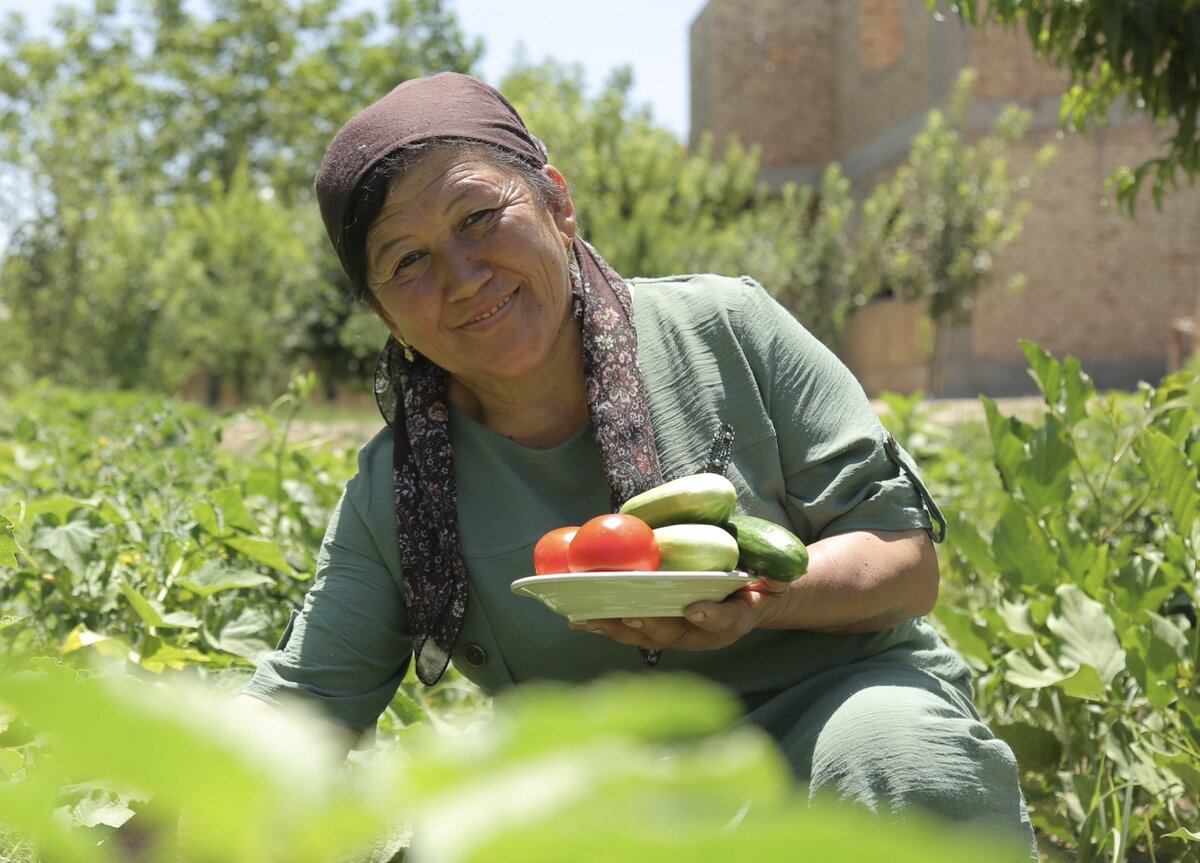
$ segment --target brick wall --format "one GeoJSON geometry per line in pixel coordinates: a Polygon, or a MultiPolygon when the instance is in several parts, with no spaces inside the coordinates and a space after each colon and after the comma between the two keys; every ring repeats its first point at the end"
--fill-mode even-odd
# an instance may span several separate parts
{"type": "Polygon", "coordinates": [[[928,13],[914,14],[914,6],[923,11],[923,0],[856,0],[838,5],[836,127],[838,132],[837,153],[847,154],[870,143],[898,124],[925,111],[934,98],[935,68],[930,59],[934,41],[934,21],[928,13]]]}
{"type": "MultiPolygon", "coordinates": [[[[928,109],[941,103],[959,70],[968,62],[979,76],[975,92],[981,133],[1000,104],[1015,101],[1035,111],[1035,126],[1014,153],[1013,169],[1020,172],[1044,143],[1055,143],[1059,153],[1049,169],[1034,177],[1029,193],[1033,205],[1021,237],[998,259],[993,287],[979,299],[971,327],[955,340],[954,391],[943,395],[1012,394],[1032,391],[1018,340],[1031,339],[1056,355],[1075,354],[1101,386],[1131,387],[1140,379],[1156,379],[1169,365],[1173,321],[1200,312],[1200,253],[1194,240],[1200,225],[1200,186],[1169,191],[1160,213],[1146,195],[1133,221],[1104,199],[1103,181],[1120,164],[1134,165],[1160,152],[1163,132],[1134,117],[1072,135],[1057,132],[1056,108],[1069,77],[1035,57],[1025,32],[991,28],[981,33],[950,16],[938,23],[925,9],[924,0],[712,0],[692,27],[693,83],[697,99],[708,99],[704,111],[694,111],[693,139],[705,128],[762,145],[773,176],[786,178],[788,168],[841,161],[865,187],[888,174],[907,153],[907,138],[919,128],[928,109]],[[1017,295],[1006,293],[1002,286],[1016,273],[1024,274],[1027,286],[1017,295]]],[[[898,366],[892,375],[871,358],[871,390],[911,387],[913,369],[898,366]]],[[[929,328],[894,313],[895,327],[929,328]]],[[[866,362],[863,347],[849,344],[845,355],[866,362]]],[[[878,340],[878,322],[856,328],[878,340]]],[[[914,329],[896,342],[911,345],[922,335],[914,329]]]]}
{"type": "MultiPolygon", "coordinates": [[[[967,63],[978,74],[974,97],[979,100],[1019,100],[1052,99],[1056,102],[1069,85],[1069,73],[1057,69],[1035,55],[1032,44],[1023,25],[1014,30],[993,25],[985,29],[966,28],[968,43],[967,63]]],[[[960,28],[959,22],[947,20],[942,26],[960,28]]]]}
{"type": "Polygon", "coordinates": [[[1032,134],[1019,146],[1012,163],[1018,170],[1046,140],[1056,144],[1056,157],[1046,172],[1035,176],[1029,192],[1032,205],[1021,234],[997,262],[997,283],[1002,285],[1015,273],[1024,273],[1027,286],[1015,295],[995,287],[980,298],[971,332],[971,359],[978,384],[995,388],[1015,386],[1012,366],[1024,364],[1017,340],[1031,339],[1054,353],[1075,355],[1101,383],[1126,387],[1143,377],[1154,378],[1166,372],[1172,321],[1192,313],[1200,283],[1200,250],[1195,241],[1200,223],[1200,189],[1182,189],[1166,195],[1161,213],[1145,194],[1134,219],[1126,216],[1104,195],[1103,182],[1121,164],[1135,164],[1156,152],[1161,133],[1142,123],[1090,128],[1086,134],[1057,135],[1049,131],[1032,134]]]}
{"type": "Polygon", "coordinates": [[[712,0],[694,21],[690,33],[690,65],[694,91],[692,141],[695,146],[701,131],[711,131],[720,147],[734,137],[761,145],[764,165],[828,162],[835,157],[835,141],[833,45],[835,0],[812,0],[799,4],[786,0],[712,0]]]}

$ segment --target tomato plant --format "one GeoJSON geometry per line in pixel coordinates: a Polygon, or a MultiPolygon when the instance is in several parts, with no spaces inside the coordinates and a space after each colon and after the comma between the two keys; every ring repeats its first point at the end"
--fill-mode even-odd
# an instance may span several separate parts
{"type": "Polygon", "coordinates": [[[581,526],[569,546],[568,563],[571,572],[657,570],[660,562],[660,553],[652,530],[644,521],[634,516],[619,514],[610,514],[595,517],[581,526]]]}
{"type": "Polygon", "coordinates": [[[534,549],[534,570],[536,575],[543,575],[553,573],[564,573],[569,571],[568,560],[568,548],[580,526],[567,526],[550,531],[539,540],[534,549]]]}

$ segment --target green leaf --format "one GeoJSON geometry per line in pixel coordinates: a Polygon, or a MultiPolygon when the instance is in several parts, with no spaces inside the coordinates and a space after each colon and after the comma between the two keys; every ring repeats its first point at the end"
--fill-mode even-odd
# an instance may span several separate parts
{"type": "Polygon", "coordinates": [[[32,543],[33,547],[47,551],[77,577],[81,577],[85,574],[88,555],[92,550],[100,533],[84,520],[75,520],[59,526],[50,527],[42,526],[35,529],[32,543]]]}
{"type": "Polygon", "coordinates": [[[59,525],[66,524],[73,513],[80,509],[90,511],[95,508],[91,502],[66,495],[56,495],[32,501],[29,506],[29,515],[34,518],[42,514],[50,514],[59,525]]]}
{"type": "Polygon", "coordinates": [[[1186,661],[1190,655],[1187,635],[1169,620],[1159,615],[1150,613],[1142,626],[1132,626],[1126,630],[1124,642],[1128,650],[1127,663],[1152,705],[1159,709],[1164,709],[1175,702],[1182,693],[1178,683],[1180,663],[1186,661]]]}
{"type": "Polygon", "coordinates": [[[1063,378],[1064,400],[1064,412],[1068,422],[1074,425],[1086,418],[1090,401],[1096,394],[1095,387],[1090,377],[1082,371],[1081,365],[1076,358],[1068,356],[1064,362],[1063,378]]]}
{"type": "Polygon", "coordinates": [[[138,664],[149,671],[161,673],[168,669],[181,670],[197,664],[207,664],[212,660],[209,656],[192,649],[171,644],[158,637],[148,637],[145,642],[138,658],[138,664]]]}
{"type": "Polygon", "coordinates": [[[1040,526],[1016,500],[1008,499],[993,535],[993,547],[995,558],[1005,582],[1018,590],[1027,591],[1038,586],[1048,590],[1061,581],[1058,557],[1040,526]]]}
{"type": "Polygon", "coordinates": [[[248,607],[237,617],[225,625],[216,636],[210,635],[208,639],[213,646],[224,651],[244,658],[256,663],[274,649],[274,644],[269,635],[273,625],[271,620],[265,613],[248,607]]]}
{"type": "Polygon", "coordinates": [[[1055,685],[1068,695],[1076,698],[1098,700],[1103,698],[1106,688],[1106,683],[1102,680],[1099,672],[1092,666],[1084,663],[1055,685]]]}
{"type": "Polygon", "coordinates": [[[981,534],[973,522],[963,517],[959,511],[949,509],[944,513],[947,520],[947,537],[949,545],[962,556],[969,566],[979,573],[988,574],[995,572],[996,565],[992,552],[992,546],[981,534]]]}
{"type": "Polygon", "coordinates": [[[1006,488],[1010,490],[1014,489],[1014,479],[1026,456],[1024,440],[1018,433],[1024,430],[1023,424],[1014,418],[1009,418],[1002,415],[994,401],[986,397],[981,397],[988,428],[992,443],[994,460],[1006,488]]]}
{"type": "Polygon", "coordinates": [[[13,532],[13,523],[4,516],[0,514],[0,566],[15,568],[17,563],[16,553],[22,551],[15,539],[13,532]]]}
{"type": "Polygon", "coordinates": [[[0,775],[5,774],[15,774],[24,767],[24,757],[20,750],[9,748],[4,748],[0,750],[0,775]]]}
{"type": "Polygon", "coordinates": [[[1026,357],[1030,367],[1030,373],[1041,391],[1047,405],[1057,408],[1062,392],[1063,382],[1062,367],[1049,353],[1033,342],[1021,339],[1020,346],[1026,357]]]}
{"type": "MultiPolygon", "coordinates": [[[[133,787],[160,803],[163,814],[187,810],[198,860],[338,859],[332,852],[337,838],[322,830],[307,831],[320,815],[337,811],[339,798],[357,801],[344,824],[350,830],[381,830],[383,813],[371,825],[362,795],[336,777],[336,760],[316,727],[286,715],[272,723],[253,715],[231,715],[227,700],[182,684],[151,686],[125,678],[95,676],[78,679],[73,669],[52,670],[0,675],[0,700],[14,707],[30,726],[53,740],[53,758],[44,759],[37,780],[50,787],[50,795],[30,794],[31,788],[20,789],[15,807],[0,782],[0,803],[7,819],[14,814],[50,839],[63,837],[49,820],[49,804],[69,776],[102,776],[115,787],[133,787]],[[307,841],[325,845],[303,853],[277,855],[280,830],[303,832],[307,841]]],[[[94,856],[72,854],[54,859],[93,860],[94,856]]],[[[377,793],[387,793],[381,780],[373,785],[377,793]]]]}
{"type": "Polygon", "coordinates": [[[272,542],[265,539],[254,537],[233,536],[220,538],[223,544],[253,560],[286,575],[295,576],[295,571],[272,542]]]}
{"type": "Polygon", "coordinates": [[[990,668],[992,659],[991,646],[985,638],[987,628],[977,625],[970,615],[944,605],[937,605],[932,614],[943,630],[948,640],[968,662],[978,671],[984,671],[990,668]]]}
{"type": "Polygon", "coordinates": [[[162,604],[155,600],[149,600],[123,580],[118,582],[119,589],[133,607],[136,613],[146,626],[156,628],[198,628],[201,622],[193,615],[184,611],[165,613],[162,604]]]}
{"type": "Polygon", "coordinates": [[[1005,655],[1003,659],[1003,678],[1013,685],[1028,689],[1039,689],[1054,686],[1071,676],[1072,672],[1055,667],[1037,667],[1024,655],[1014,651],[1005,655]]]}
{"type": "Polygon", "coordinates": [[[390,709],[395,713],[403,725],[408,726],[429,722],[429,716],[426,710],[415,700],[405,693],[403,689],[398,689],[389,705],[390,709]]]}
{"type": "Polygon", "coordinates": [[[1045,424],[1037,429],[1028,445],[1028,458],[1020,463],[1015,472],[1017,484],[1026,500],[1036,512],[1041,513],[1056,509],[1061,510],[1069,500],[1072,489],[1070,470],[1074,460],[1074,449],[1061,422],[1057,418],[1047,415],[1045,424]]]}
{"type": "Polygon", "coordinates": [[[100,826],[119,827],[135,813],[116,794],[99,789],[95,789],[76,803],[62,810],[73,826],[87,828],[100,826]]]}
{"type": "Polygon", "coordinates": [[[83,624],[78,624],[63,641],[60,651],[64,655],[88,648],[92,648],[102,655],[117,658],[123,658],[129,655],[130,649],[129,645],[124,638],[105,635],[91,631],[83,624]]]}
{"type": "Polygon", "coordinates": [[[253,571],[231,569],[222,562],[213,560],[206,563],[190,574],[176,578],[175,584],[186,589],[199,596],[206,597],[223,591],[254,587],[274,582],[270,577],[253,571]]]}
{"type": "Polygon", "coordinates": [[[1197,468],[1189,463],[1187,457],[1172,439],[1156,429],[1147,429],[1134,441],[1134,448],[1143,469],[1157,494],[1172,516],[1178,533],[1184,536],[1190,535],[1200,506],[1200,483],[1197,479],[1197,468]]]}
{"type": "Polygon", "coordinates": [[[1077,666],[1089,666],[1097,672],[1103,684],[1108,685],[1125,667],[1125,652],[1122,648],[1114,625],[1103,605],[1087,596],[1076,585],[1066,584],[1057,588],[1054,608],[1046,624],[1059,639],[1059,647],[1063,658],[1077,666]]]}
{"type": "Polygon", "coordinates": [[[993,730],[995,735],[1010,746],[1023,770],[1034,770],[1048,772],[1057,769],[1061,763],[1064,750],[1061,742],[1055,734],[1041,727],[1022,722],[994,723],[993,730]]]}
{"type": "Polygon", "coordinates": [[[191,510],[192,514],[200,528],[213,537],[225,537],[238,530],[253,534],[258,532],[258,526],[246,509],[240,488],[234,487],[226,487],[209,492],[208,501],[195,504],[191,510]]]}
{"type": "Polygon", "coordinates": [[[1177,838],[1186,839],[1195,842],[1200,842],[1200,832],[1196,832],[1181,827],[1176,830],[1169,833],[1163,834],[1162,838],[1177,838]]]}

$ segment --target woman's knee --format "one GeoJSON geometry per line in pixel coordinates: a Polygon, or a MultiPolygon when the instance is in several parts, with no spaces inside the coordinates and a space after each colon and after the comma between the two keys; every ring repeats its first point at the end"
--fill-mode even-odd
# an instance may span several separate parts
{"type": "Polygon", "coordinates": [[[947,695],[917,686],[874,686],[853,692],[832,710],[816,737],[812,757],[811,787],[813,795],[828,795],[862,805],[874,811],[896,813],[917,809],[953,820],[987,824],[1023,839],[1032,835],[1018,781],[1017,766],[1011,750],[972,715],[962,710],[947,695]]]}

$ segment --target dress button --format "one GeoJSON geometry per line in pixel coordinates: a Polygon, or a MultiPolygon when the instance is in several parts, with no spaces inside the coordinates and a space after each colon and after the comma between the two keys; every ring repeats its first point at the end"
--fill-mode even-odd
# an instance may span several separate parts
{"type": "Polygon", "coordinates": [[[479,644],[471,643],[464,648],[464,656],[467,662],[474,667],[478,668],[483,666],[487,661],[487,655],[485,650],[479,644]]]}

